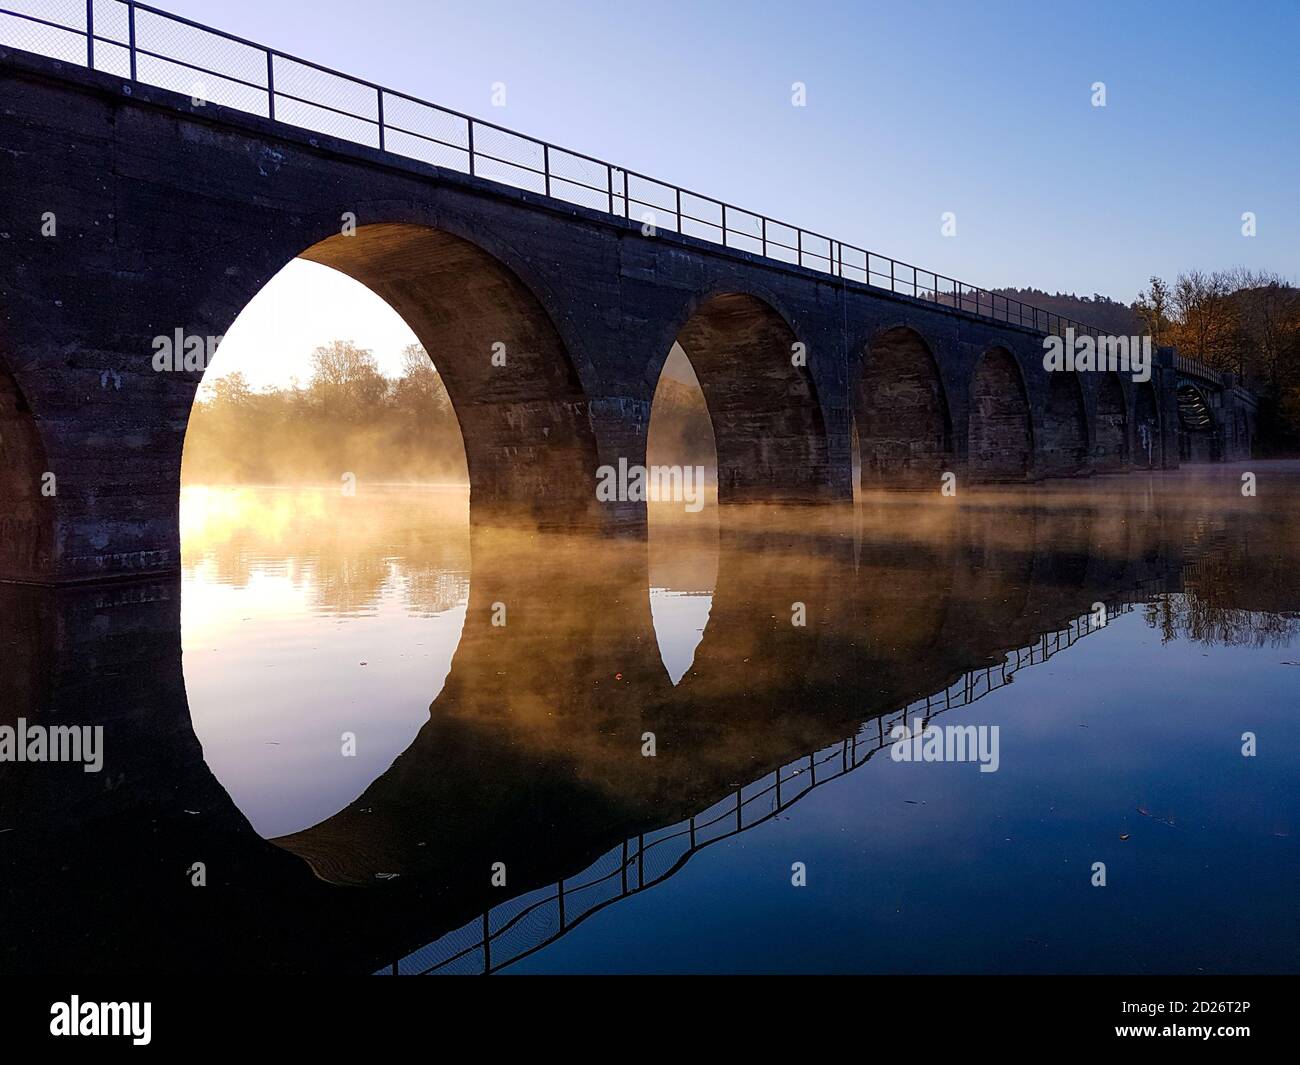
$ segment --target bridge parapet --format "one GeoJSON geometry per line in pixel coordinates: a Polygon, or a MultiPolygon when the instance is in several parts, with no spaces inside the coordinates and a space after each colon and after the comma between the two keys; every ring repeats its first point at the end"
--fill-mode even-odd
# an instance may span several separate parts
{"type": "Polygon", "coordinates": [[[675,232],[792,265],[934,303],[943,308],[1048,334],[1101,334],[1094,327],[1004,295],[723,201],[276,50],[133,0],[87,0],[81,20],[67,22],[69,5],[52,0],[30,0],[21,11],[0,7],[0,46],[20,49],[396,155],[561,200],[659,230],[675,232]]]}
{"type": "Polygon", "coordinates": [[[1181,354],[1175,348],[1174,357],[1174,367],[1180,374],[1207,382],[1217,388],[1225,387],[1224,375],[1197,359],[1181,354]]]}

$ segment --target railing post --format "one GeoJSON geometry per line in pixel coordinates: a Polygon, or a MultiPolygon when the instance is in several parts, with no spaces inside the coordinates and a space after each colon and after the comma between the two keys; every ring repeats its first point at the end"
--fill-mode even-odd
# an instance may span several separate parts
{"type": "Polygon", "coordinates": [[[890,258],[890,285],[891,293],[895,292],[895,261],[890,258]]]}
{"type": "Polygon", "coordinates": [[[377,108],[378,130],[378,146],[381,151],[386,150],[385,123],[383,88],[377,88],[377,108]]]}
{"type": "Polygon", "coordinates": [[[767,242],[767,219],[764,215],[761,220],[762,246],[762,252],[764,257],[768,257],[767,242]]]}
{"type": "Polygon", "coordinates": [[[549,143],[543,143],[544,155],[544,187],[545,193],[549,198],[552,194],[551,189],[550,158],[549,143]]]}
{"type": "Polygon", "coordinates": [[[608,213],[612,215],[614,214],[613,169],[612,164],[607,164],[607,180],[608,202],[608,213]]]}
{"type": "Polygon", "coordinates": [[[130,77],[133,82],[137,80],[138,61],[136,45],[136,10],[134,2],[128,4],[128,29],[130,77]]]}
{"type": "Polygon", "coordinates": [[[677,230],[680,235],[683,231],[683,225],[681,201],[681,191],[680,187],[675,187],[676,199],[676,210],[677,230]]]}
{"type": "Polygon", "coordinates": [[[469,163],[469,172],[471,176],[475,176],[475,152],[474,123],[473,119],[467,119],[467,126],[468,131],[467,136],[469,163]]]}
{"type": "Polygon", "coordinates": [[[722,229],[722,243],[724,247],[728,247],[727,236],[728,232],[727,221],[727,205],[723,202],[721,205],[722,229]]]}
{"type": "Polygon", "coordinates": [[[803,264],[802,261],[803,254],[802,245],[802,229],[797,229],[797,242],[798,264],[801,268],[803,264]]]}
{"type": "Polygon", "coordinates": [[[623,174],[623,195],[625,211],[625,218],[630,220],[630,206],[629,183],[629,175],[625,168],[623,174]]]}
{"type": "MultiPolygon", "coordinates": [[[[275,97],[273,53],[268,49],[267,54],[268,116],[271,121],[275,120],[275,97]]],[[[381,111],[380,116],[382,121],[382,96],[381,99],[381,111]]],[[[382,145],[382,124],[381,126],[381,147],[382,145]]]]}
{"type": "Polygon", "coordinates": [[[89,69],[93,70],[95,65],[94,58],[94,0],[86,0],[86,25],[87,47],[87,64],[89,69]]]}

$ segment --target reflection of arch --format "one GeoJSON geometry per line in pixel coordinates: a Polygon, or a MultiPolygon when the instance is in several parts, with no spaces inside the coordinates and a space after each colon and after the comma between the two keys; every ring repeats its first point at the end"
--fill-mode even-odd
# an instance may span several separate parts
{"type": "Polygon", "coordinates": [[[42,496],[42,479],[50,469],[37,425],[16,379],[0,365],[0,579],[39,580],[49,577],[54,553],[54,497],[42,496]]]}
{"type": "Polygon", "coordinates": [[[797,339],[792,328],[771,305],[749,294],[724,293],[711,296],[696,307],[676,338],[692,364],[704,394],[712,422],[717,453],[719,502],[755,501],[804,502],[831,498],[826,428],[807,366],[794,364],[797,339]]]}
{"type": "Polygon", "coordinates": [[[935,359],[924,339],[909,327],[895,327],[878,334],[870,343],[855,393],[854,401],[863,486],[932,483],[940,472],[949,466],[952,449],[951,426],[947,402],[935,359]]]}
{"type": "Polygon", "coordinates": [[[300,252],[301,258],[337,269],[378,294],[405,320],[437,365],[461,427],[471,488],[471,516],[475,521],[494,515],[527,517],[546,525],[573,526],[597,523],[596,470],[599,463],[585,394],[572,360],[540,300],[507,265],[475,244],[442,230],[412,224],[375,224],[358,227],[353,236],[334,235],[300,252]]]}
{"type": "Polygon", "coordinates": [[[762,714],[797,718],[794,708],[817,707],[819,712],[828,712],[834,697],[812,698],[808,692],[819,685],[833,686],[829,679],[836,671],[817,658],[848,631],[842,612],[851,608],[837,583],[847,545],[838,543],[808,545],[797,541],[781,523],[791,515],[778,514],[769,519],[742,513],[737,518],[720,522],[717,577],[709,619],[692,665],[675,692],[674,705],[685,714],[706,706],[715,723],[762,714]],[[766,693],[761,707],[753,701],[757,692],[766,693]]]}
{"type": "Polygon", "coordinates": [[[1048,376],[1046,400],[1042,422],[1042,438],[1040,442],[1040,458],[1043,472],[1048,475],[1072,475],[1085,469],[1088,449],[1087,423],[1082,391],[1077,372],[1050,372],[1048,376]]]}
{"type": "Polygon", "coordinates": [[[1093,456],[1095,468],[1101,472],[1123,470],[1129,463],[1128,431],[1125,396],[1119,376],[1113,372],[1101,375],[1097,393],[1093,456]]]}
{"type": "Polygon", "coordinates": [[[983,354],[975,370],[971,385],[969,440],[969,465],[972,475],[985,480],[1016,480],[1026,476],[1032,464],[1033,441],[1028,402],[1020,370],[1012,354],[1004,348],[994,347],[983,354]]]}
{"type": "Polygon", "coordinates": [[[445,683],[430,706],[429,717],[408,747],[352,802],[315,825],[271,841],[305,859],[321,879],[336,883],[376,885],[376,873],[394,872],[450,885],[445,898],[478,897],[484,881],[460,883],[451,870],[499,860],[508,864],[512,887],[547,882],[559,867],[581,861],[592,825],[605,824],[650,801],[662,761],[640,756],[643,707],[667,697],[672,688],[656,650],[649,610],[646,543],[632,538],[578,536],[479,526],[471,532],[471,576],[465,625],[445,683]],[[473,766],[473,816],[447,818],[447,810],[465,809],[465,766],[473,766]],[[562,825],[556,809],[583,810],[591,812],[562,825]],[[546,832],[549,846],[538,851],[535,840],[546,832]]]}
{"type": "Polygon", "coordinates": [[[1141,468],[1159,468],[1163,462],[1161,428],[1158,402],[1153,384],[1149,381],[1138,384],[1135,396],[1135,464],[1141,468]]]}

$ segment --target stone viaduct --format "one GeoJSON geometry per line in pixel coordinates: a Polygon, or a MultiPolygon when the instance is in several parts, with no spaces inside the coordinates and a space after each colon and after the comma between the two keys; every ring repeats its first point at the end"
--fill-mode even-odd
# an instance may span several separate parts
{"type": "Polygon", "coordinates": [[[405,319],[439,366],[460,422],[468,458],[473,521],[525,518],[543,527],[639,530],[645,525],[644,503],[598,503],[594,486],[601,465],[644,464],[649,413],[661,369],[674,341],[681,344],[699,377],[714,427],[721,502],[831,503],[853,499],[856,466],[864,487],[938,487],[941,471],[955,471],[960,484],[1087,475],[1177,464],[1178,397],[1168,352],[1144,385],[1116,373],[1047,373],[1042,367],[1043,332],[980,311],[853,280],[831,241],[820,265],[802,265],[665,228],[647,231],[630,200],[615,201],[616,171],[610,170],[609,210],[581,205],[184,95],[99,69],[0,46],[0,499],[0,577],[58,583],[175,571],[179,564],[179,478],[186,427],[203,368],[156,369],[157,337],[219,338],[266,281],[296,256],[327,265],[370,287],[405,319]]]}

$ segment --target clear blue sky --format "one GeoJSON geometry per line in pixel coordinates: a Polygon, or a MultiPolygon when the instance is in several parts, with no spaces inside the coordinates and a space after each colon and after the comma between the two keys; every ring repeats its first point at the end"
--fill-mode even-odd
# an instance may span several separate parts
{"type": "Polygon", "coordinates": [[[1150,274],[1243,265],[1300,276],[1300,4],[966,3],[622,2],[440,2],[436,0],[319,0],[310,5],[244,0],[161,0],[161,6],[316,61],[791,222],[985,286],[1017,285],[1133,299],[1150,274]],[[939,218],[949,210],[957,215],[957,236],[942,237],[939,218]],[[807,107],[791,107],[791,83],[807,84],[807,107]],[[1240,235],[1245,210],[1259,218],[1256,238],[1240,235]],[[491,106],[492,83],[506,83],[507,107],[491,106]],[[1106,84],[1107,107],[1091,106],[1092,85],[1106,84]]]}

